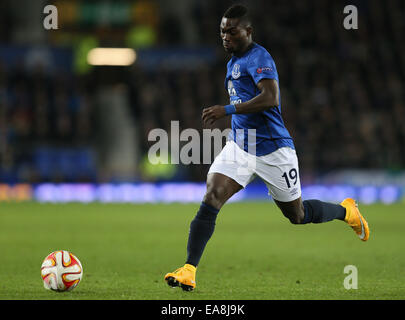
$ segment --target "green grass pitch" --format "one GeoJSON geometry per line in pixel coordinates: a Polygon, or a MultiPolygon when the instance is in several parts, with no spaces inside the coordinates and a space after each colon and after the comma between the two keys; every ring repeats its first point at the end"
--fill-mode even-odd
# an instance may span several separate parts
{"type": "Polygon", "coordinates": [[[198,204],[153,204],[143,205],[121,204],[42,204],[30,202],[4,203],[0,204],[0,299],[39,300],[43,299],[104,300],[237,300],[241,300],[376,299],[405,299],[405,204],[383,205],[360,205],[360,209],[368,221],[371,229],[369,242],[361,242],[352,230],[343,221],[334,221],[322,224],[292,225],[272,203],[231,203],[224,206],[217,220],[216,231],[207,246],[197,271],[197,288],[192,292],[184,292],[179,288],[169,288],[163,280],[164,274],[184,265],[189,225],[198,208],[198,204]],[[82,282],[72,292],[56,293],[44,289],[40,275],[40,267],[44,258],[51,252],[60,249],[70,250],[81,260],[84,271],[82,282]],[[343,269],[348,265],[355,265],[358,271],[358,289],[345,290],[343,283],[346,276],[343,269]]]}

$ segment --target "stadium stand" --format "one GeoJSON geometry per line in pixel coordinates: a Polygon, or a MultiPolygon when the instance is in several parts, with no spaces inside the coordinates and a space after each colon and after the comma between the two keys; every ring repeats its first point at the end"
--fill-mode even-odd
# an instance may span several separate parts
{"type": "MultiPolygon", "coordinates": [[[[269,50],[277,64],[280,82],[284,120],[294,139],[300,161],[300,168],[303,182],[316,180],[317,176],[336,169],[357,168],[401,170],[405,163],[405,131],[403,123],[405,116],[405,44],[402,40],[405,21],[405,5],[403,1],[352,1],[359,9],[359,30],[346,30],[342,23],[344,16],[342,3],[317,0],[287,2],[262,0],[249,2],[255,17],[254,39],[269,50]]],[[[97,139],[100,131],[97,120],[97,89],[102,85],[95,81],[95,70],[87,74],[77,74],[73,71],[53,73],[36,65],[29,67],[21,63],[9,66],[3,53],[0,57],[0,180],[5,182],[72,181],[98,181],[101,175],[97,155],[99,143],[97,139]]],[[[228,3],[194,1],[190,14],[192,18],[187,20],[196,31],[194,42],[195,47],[215,47],[217,61],[193,69],[161,70],[150,71],[135,64],[121,81],[129,88],[131,112],[136,121],[137,141],[140,160],[149,151],[148,134],[153,127],[169,130],[171,120],[178,120],[182,128],[203,129],[200,118],[202,106],[227,103],[228,99],[224,84],[227,57],[222,51],[218,32],[219,20],[228,3]]],[[[173,38],[178,46],[185,42],[182,25],[169,17],[158,19],[158,38],[155,50],[162,43],[168,46],[173,38]],[[167,32],[168,28],[178,31],[177,37],[167,32]]],[[[12,12],[5,1],[0,11],[0,44],[9,47],[14,46],[12,12]]],[[[205,180],[207,165],[181,166],[183,179],[197,181],[205,180]]],[[[146,179],[140,171],[132,179],[146,179]]],[[[95,32],[102,43],[104,34],[95,32]]],[[[228,125],[224,120],[219,126],[228,125]]]]}

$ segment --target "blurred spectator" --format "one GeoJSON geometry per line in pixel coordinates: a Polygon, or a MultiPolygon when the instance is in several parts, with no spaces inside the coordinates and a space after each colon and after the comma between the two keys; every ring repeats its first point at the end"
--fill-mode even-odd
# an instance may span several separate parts
{"type": "Polygon", "coordinates": [[[58,76],[45,74],[41,68],[30,70],[20,68],[8,70],[0,67],[0,146],[0,176],[2,181],[15,182],[19,181],[30,182],[35,182],[38,178],[47,180],[60,179],[64,181],[72,180],[69,175],[61,175],[60,171],[56,176],[42,176],[37,172],[38,168],[34,165],[37,148],[48,147],[64,150],[81,147],[91,147],[91,140],[93,136],[92,127],[94,125],[92,104],[91,99],[75,79],[70,75],[59,74],[58,76]]]}

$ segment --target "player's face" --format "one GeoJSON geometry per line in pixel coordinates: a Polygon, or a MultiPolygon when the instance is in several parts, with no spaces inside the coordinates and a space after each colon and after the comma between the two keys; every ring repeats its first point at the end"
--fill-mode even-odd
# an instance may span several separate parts
{"type": "Polygon", "coordinates": [[[220,28],[220,33],[224,48],[226,52],[231,53],[237,53],[243,51],[248,45],[250,41],[250,32],[249,27],[247,28],[240,23],[238,19],[232,18],[227,18],[223,17],[221,21],[220,28]]]}

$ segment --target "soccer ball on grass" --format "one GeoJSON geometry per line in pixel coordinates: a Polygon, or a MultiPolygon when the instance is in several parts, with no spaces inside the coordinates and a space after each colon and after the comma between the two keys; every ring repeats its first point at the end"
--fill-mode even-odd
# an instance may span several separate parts
{"type": "Polygon", "coordinates": [[[44,260],[41,267],[41,274],[45,288],[51,290],[60,292],[73,290],[78,285],[82,278],[83,272],[82,266],[78,258],[70,252],[65,250],[60,250],[50,253],[44,260]]]}

